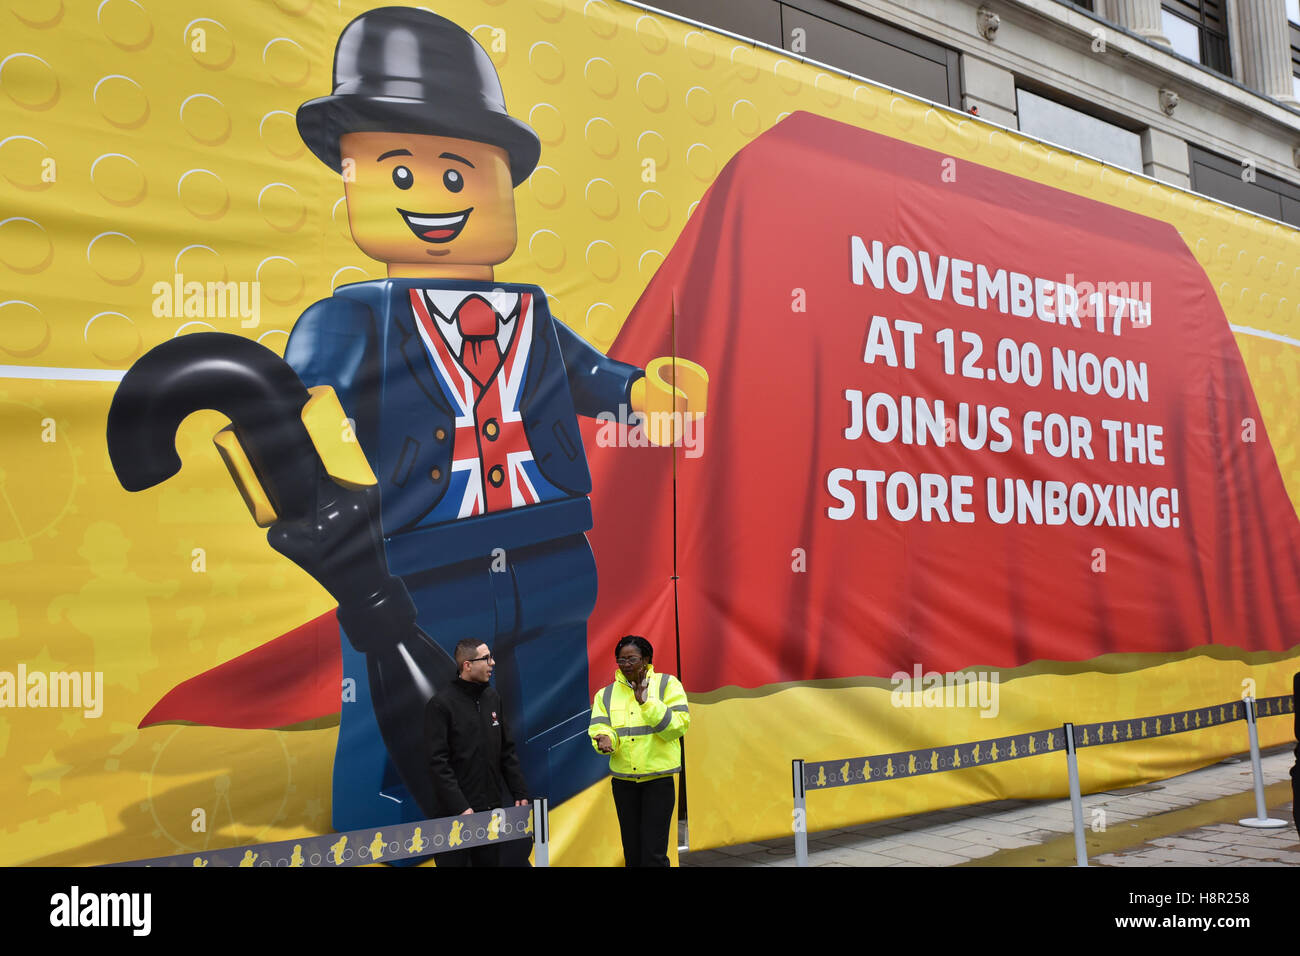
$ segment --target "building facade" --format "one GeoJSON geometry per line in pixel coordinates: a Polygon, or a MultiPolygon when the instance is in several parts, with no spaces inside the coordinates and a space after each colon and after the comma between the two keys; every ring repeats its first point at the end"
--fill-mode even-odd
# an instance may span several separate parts
{"type": "Polygon", "coordinates": [[[679,0],[649,0],[653,6],[922,97],[1294,226],[1300,226],[1300,0],[1092,0],[1083,4],[1042,0],[679,0]]]}

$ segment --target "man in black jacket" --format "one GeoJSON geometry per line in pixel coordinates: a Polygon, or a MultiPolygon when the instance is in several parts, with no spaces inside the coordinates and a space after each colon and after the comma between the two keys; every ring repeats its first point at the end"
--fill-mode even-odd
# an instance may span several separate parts
{"type": "MultiPolygon", "coordinates": [[[[440,816],[466,814],[499,808],[507,789],[517,807],[527,804],[527,789],[512,738],[502,713],[500,695],[489,683],[495,663],[487,645],[475,639],[461,639],[454,651],[459,675],[432,697],[426,711],[425,730],[434,793],[440,816]]],[[[500,866],[500,847],[492,844],[435,854],[437,866],[500,866]]]]}

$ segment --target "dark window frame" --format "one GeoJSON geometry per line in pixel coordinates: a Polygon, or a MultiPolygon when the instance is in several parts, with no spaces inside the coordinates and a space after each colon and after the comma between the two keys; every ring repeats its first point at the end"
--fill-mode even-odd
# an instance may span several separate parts
{"type": "Polygon", "coordinates": [[[1256,169],[1254,183],[1242,183],[1277,197],[1279,213],[1275,214],[1250,208],[1242,203],[1207,190],[1204,183],[1198,183],[1198,165],[1239,181],[1243,168],[1241,159],[1233,159],[1189,143],[1190,190],[1201,195],[1245,209],[1292,226],[1300,227],[1300,185],[1263,171],[1256,169]]]}
{"type": "Polygon", "coordinates": [[[1223,76],[1232,77],[1232,62],[1226,4],[1226,0],[1161,0],[1161,9],[1197,27],[1199,41],[1200,65],[1223,76]]]}
{"type": "Polygon", "coordinates": [[[958,51],[861,12],[841,6],[828,0],[780,0],[782,39],[782,47],[788,50],[788,32],[786,28],[786,8],[792,9],[929,60],[945,68],[948,99],[947,105],[955,109],[961,109],[962,97],[960,74],[960,56],[958,51]]]}
{"type": "MultiPolygon", "coordinates": [[[[946,105],[959,111],[962,107],[960,56],[958,51],[857,10],[824,0],[714,0],[712,7],[709,0],[645,0],[649,4],[742,37],[747,37],[795,56],[804,55],[790,49],[791,41],[788,22],[791,11],[818,20],[935,64],[944,70],[942,83],[946,96],[946,105]]],[[[807,54],[809,59],[877,83],[902,88],[887,76],[874,76],[848,64],[833,62],[814,53],[807,54]]],[[[924,95],[913,91],[910,95],[924,95]]]]}
{"type": "Polygon", "coordinates": [[[1140,134],[1147,129],[1148,125],[1126,114],[1111,110],[1092,100],[1072,94],[1068,90],[1060,89],[1031,76],[1018,74],[1014,75],[1016,92],[1024,91],[1109,124],[1125,131],[1140,134]]]}

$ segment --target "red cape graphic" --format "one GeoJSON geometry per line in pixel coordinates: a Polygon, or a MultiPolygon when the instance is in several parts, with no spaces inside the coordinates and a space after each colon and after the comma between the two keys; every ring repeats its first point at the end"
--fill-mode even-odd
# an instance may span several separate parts
{"type": "Polygon", "coordinates": [[[183,721],[202,725],[249,729],[286,727],[339,712],[341,704],[342,667],[336,611],[331,611],[243,655],[177,685],[162,698],[139,723],[140,728],[169,721],[183,721]]]}
{"type": "MultiPolygon", "coordinates": [[[[927,670],[1017,666],[1038,659],[1077,661],[1115,652],[1171,653],[1210,644],[1280,652],[1300,621],[1300,522],[1288,498],[1231,330],[1206,275],[1171,225],[810,114],[795,113],[739,152],[711,186],[622,330],[611,355],[642,364],[668,341],[711,372],[709,407],[698,449],[666,449],[605,447],[598,422],[583,423],[594,484],[592,541],[602,582],[590,625],[593,684],[604,683],[615,636],[642,632],[657,646],[656,665],[680,672],[691,690],[927,670]],[[1030,286],[1031,315],[964,303],[979,291],[956,280],[962,262],[1057,283],[1119,283],[1152,309],[1150,325],[1053,322],[1039,318],[1030,286]],[[1103,488],[1165,489],[1162,506],[1139,509],[1171,526],[993,521],[986,501],[989,478],[1103,488]],[[963,444],[854,438],[849,391],[923,401],[957,420],[959,404],[1007,409],[1012,446],[1003,452],[963,444]],[[887,510],[887,476],[874,488],[877,518],[864,518],[869,492],[858,472],[970,478],[969,522],[958,521],[948,485],[948,518],[897,520],[887,510]],[[1023,418],[1030,411],[1089,420],[1091,458],[1023,451],[1023,418]],[[1129,389],[1123,397],[1053,387],[1052,351],[1116,359],[1129,389]],[[1160,464],[1139,461],[1110,460],[1103,420],[1158,427],[1160,464]],[[913,291],[854,281],[853,236],[883,269],[894,247],[911,251],[913,291]],[[987,371],[1012,364],[1005,341],[1038,347],[1040,384],[987,371]],[[865,360],[876,314],[887,320],[898,364],[865,360]],[[919,324],[908,369],[898,322],[919,324]],[[952,374],[937,334],[952,329],[952,374]],[[974,358],[962,332],[978,335],[984,352],[974,358]],[[1257,423],[1253,442],[1242,441],[1246,419],[1257,423]],[[673,661],[678,618],[682,659],[673,661]]],[[[227,726],[277,726],[338,711],[338,632],[331,617],[175,688],[143,723],[182,719],[227,726]],[[309,668],[332,670],[333,680],[282,681],[309,668]]],[[[909,277],[905,252],[893,264],[897,280],[909,277]]],[[[1088,490],[1099,516],[1101,490],[1088,490]]]]}

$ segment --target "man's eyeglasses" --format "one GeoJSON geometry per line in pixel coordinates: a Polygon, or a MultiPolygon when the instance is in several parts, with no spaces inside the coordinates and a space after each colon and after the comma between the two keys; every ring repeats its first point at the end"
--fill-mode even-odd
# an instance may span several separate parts
{"type": "Polygon", "coordinates": [[[481,657],[473,658],[468,661],[472,663],[479,662],[493,661],[493,657],[490,653],[481,657]]]}

